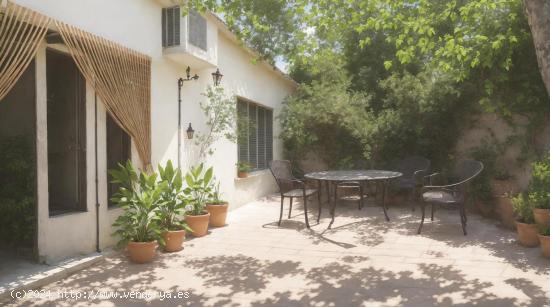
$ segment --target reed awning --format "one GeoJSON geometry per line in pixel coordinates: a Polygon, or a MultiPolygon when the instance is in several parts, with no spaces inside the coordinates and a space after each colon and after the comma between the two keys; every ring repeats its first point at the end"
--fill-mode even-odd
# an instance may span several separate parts
{"type": "Polygon", "coordinates": [[[57,29],[82,74],[93,88],[105,106],[107,111],[112,117],[133,139],[140,157],[146,169],[150,169],[151,157],[151,58],[138,52],[65,23],[55,20],[13,3],[8,1],[4,4],[6,8],[1,18],[0,25],[0,100],[8,93],[28,66],[36,54],[39,45],[43,40],[50,26],[54,25],[57,29]]]}
{"type": "Polygon", "coordinates": [[[4,98],[13,87],[27,68],[35,56],[39,46],[46,34],[51,20],[50,18],[8,1],[5,2],[0,0],[0,8],[4,8],[0,13],[0,101],[4,98]]]}

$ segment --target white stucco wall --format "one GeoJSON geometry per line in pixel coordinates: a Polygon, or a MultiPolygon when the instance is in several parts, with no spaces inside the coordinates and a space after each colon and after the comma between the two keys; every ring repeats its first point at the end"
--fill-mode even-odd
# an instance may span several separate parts
{"type": "MultiPolygon", "coordinates": [[[[161,40],[161,7],[158,2],[151,0],[53,0],[49,1],[35,0],[15,0],[14,2],[151,56],[152,60],[152,110],[152,162],[154,166],[170,159],[175,163],[177,159],[177,78],[185,76],[185,69],[189,63],[176,62],[163,55],[161,40]]],[[[48,191],[47,140],[45,42],[37,54],[37,128],[38,192],[38,241],[39,253],[43,261],[51,262],[67,257],[95,251],[95,175],[94,134],[94,91],[87,85],[87,211],[53,217],[48,216],[48,191]]],[[[252,64],[253,56],[221,31],[217,33],[216,59],[218,67],[224,75],[222,85],[228,93],[240,96],[273,109],[275,119],[280,112],[282,100],[294,89],[294,84],[265,63],[252,64]]],[[[275,184],[268,170],[260,171],[245,179],[236,179],[237,145],[226,140],[221,140],[214,145],[216,150],[213,156],[207,159],[207,164],[213,166],[217,177],[221,182],[221,189],[233,208],[276,190],[275,184]]],[[[102,248],[114,244],[111,225],[118,213],[118,209],[107,210],[107,190],[105,109],[99,102],[98,115],[98,151],[100,214],[100,240],[102,248]]],[[[182,92],[182,127],[184,131],[190,121],[198,134],[206,129],[199,102],[205,98],[201,94],[207,85],[212,84],[211,73],[215,71],[215,66],[191,66],[192,72],[200,76],[199,81],[185,82],[182,92]]],[[[183,170],[197,162],[197,149],[191,140],[187,140],[183,131],[182,150],[183,170]]],[[[274,159],[282,158],[282,145],[278,138],[280,128],[276,119],[274,125],[274,159]]],[[[135,163],[141,165],[134,147],[131,154],[135,163]]],[[[216,23],[208,18],[209,32],[216,23]]]]}

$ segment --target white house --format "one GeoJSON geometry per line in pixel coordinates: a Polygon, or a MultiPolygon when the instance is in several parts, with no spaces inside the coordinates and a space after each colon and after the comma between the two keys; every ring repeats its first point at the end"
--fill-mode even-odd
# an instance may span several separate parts
{"type": "MultiPolygon", "coordinates": [[[[12,0],[13,3],[50,18],[45,24],[47,31],[39,42],[34,58],[8,94],[0,102],[0,137],[28,130],[36,141],[36,175],[37,221],[36,252],[40,261],[52,262],[71,256],[94,252],[98,241],[100,250],[114,244],[111,225],[119,212],[116,207],[109,207],[108,195],[113,188],[108,182],[107,168],[129,156],[137,166],[144,167],[143,151],[138,150],[142,135],[129,141],[126,133],[110,118],[101,97],[107,94],[96,93],[90,78],[74,58],[84,51],[75,52],[65,33],[61,33],[60,24],[91,34],[148,60],[139,77],[146,76],[149,67],[150,83],[150,90],[134,87],[122,89],[127,74],[119,71],[115,64],[110,65],[114,72],[105,74],[116,96],[112,103],[117,104],[116,95],[137,95],[141,99],[150,92],[150,160],[153,167],[170,160],[176,163],[178,155],[178,79],[186,76],[186,67],[200,78],[183,83],[181,93],[181,156],[183,170],[197,162],[197,149],[192,139],[188,140],[185,132],[190,122],[196,133],[206,130],[205,118],[199,106],[205,88],[213,83],[212,74],[218,69],[224,76],[221,83],[227,93],[238,97],[239,108],[262,123],[253,128],[256,136],[239,145],[224,139],[216,143],[214,154],[206,160],[214,169],[224,195],[232,208],[272,192],[276,189],[275,183],[266,167],[269,160],[282,158],[282,145],[278,137],[280,129],[277,119],[283,99],[295,89],[295,83],[281,71],[264,62],[255,62],[256,54],[238,42],[221,20],[214,15],[193,13],[183,18],[172,0],[12,0]],[[248,179],[236,179],[236,165],[239,159],[251,161],[257,169],[248,179]],[[99,205],[96,215],[96,192],[99,205]]],[[[149,117],[144,112],[129,109],[134,116],[149,117]]],[[[25,22],[36,22],[22,15],[25,22]]],[[[8,9],[4,0],[2,10],[8,9]]]]}

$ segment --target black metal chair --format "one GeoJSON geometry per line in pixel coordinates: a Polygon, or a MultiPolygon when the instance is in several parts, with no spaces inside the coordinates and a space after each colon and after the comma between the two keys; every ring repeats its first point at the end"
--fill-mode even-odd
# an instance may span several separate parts
{"type": "MultiPolygon", "coordinates": [[[[290,198],[290,205],[288,217],[290,220],[293,201],[294,198],[303,198],[306,228],[310,228],[308,217],[307,202],[308,197],[319,192],[315,189],[308,189],[304,181],[294,178],[292,174],[290,161],[284,160],[275,160],[269,162],[269,168],[275,179],[279,188],[281,199],[280,217],[278,224],[280,226],[282,220],[284,199],[286,197],[290,198]]],[[[319,217],[321,213],[321,203],[319,199],[319,217]]]]}
{"type": "Polygon", "coordinates": [[[419,156],[410,156],[399,161],[395,163],[396,167],[396,171],[401,172],[404,176],[397,178],[394,182],[394,187],[400,190],[405,190],[409,191],[409,198],[413,211],[414,209],[414,202],[416,199],[417,190],[423,185],[424,177],[428,174],[431,164],[430,160],[426,158],[419,156]]]}
{"type": "Polygon", "coordinates": [[[420,225],[418,229],[418,234],[422,233],[421,232],[425,217],[425,208],[426,204],[431,204],[431,219],[433,222],[434,214],[434,205],[458,205],[461,219],[461,223],[464,235],[467,235],[466,227],[467,221],[465,206],[465,201],[467,197],[469,184],[473,179],[481,173],[484,167],[482,162],[474,160],[465,160],[458,163],[453,175],[458,180],[454,183],[442,185],[433,185],[432,183],[434,178],[440,174],[436,173],[425,177],[429,179],[429,185],[422,187],[422,201],[421,203],[422,217],[420,225]]]}

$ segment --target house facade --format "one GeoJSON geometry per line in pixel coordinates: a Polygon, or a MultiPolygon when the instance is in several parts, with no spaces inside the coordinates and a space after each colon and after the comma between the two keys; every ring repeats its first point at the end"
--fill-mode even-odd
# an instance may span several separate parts
{"type": "MultiPolygon", "coordinates": [[[[223,194],[233,208],[275,191],[276,185],[267,167],[268,160],[282,158],[282,143],[278,138],[280,127],[277,119],[284,98],[294,90],[296,84],[280,71],[267,63],[254,61],[257,56],[253,51],[242,46],[219,18],[210,13],[182,16],[172,0],[57,0],[53,1],[33,0],[13,0],[14,3],[150,58],[150,99],[150,164],[154,168],[171,160],[176,164],[178,157],[178,78],[186,78],[186,68],[190,68],[191,75],[199,75],[198,80],[184,81],[181,90],[181,166],[183,171],[201,161],[195,139],[188,139],[185,131],[191,123],[196,134],[208,129],[199,102],[207,100],[202,94],[213,82],[212,74],[218,69],[224,75],[221,84],[227,94],[235,97],[239,110],[255,123],[246,139],[241,139],[237,144],[222,138],[213,145],[215,151],[203,161],[213,167],[223,194]],[[236,179],[236,164],[239,160],[251,162],[255,170],[249,178],[236,179]]],[[[116,110],[116,106],[105,104],[79,62],[75,62],[71,56],[70,43],[53,21],[48,26],[47,36],[39,44],[34,59],[13,89],[4,100],[6,106],[29,89],[29,84],[35,84],[31,98],[36,104],[26,109],[26,113],[32,113],[36,143],[36,249],[39,261],[52,262],[71,256],[94,252],[98,247],[102,249],[114,245],[112,224],[120,212],[118,208],[109,205],[109,196],[117,187],[109,183],[107,170],[117,163],[129,158],[140,168],[146,167],[135,139],[119,126],[120,120],[110,115],[108,108],[116,110]],[[21,80],[27,80],[27,88],[20,84],[21,80]]],[[[0,116],[6,124],[10,116],[0,105],[0,116]]],[[[128,88],[128,95],[135,95],[136,88],[128,88]]],[[[0,125],[5,134],[10,134],[6,125],[0,125]]]]}

